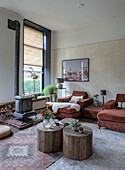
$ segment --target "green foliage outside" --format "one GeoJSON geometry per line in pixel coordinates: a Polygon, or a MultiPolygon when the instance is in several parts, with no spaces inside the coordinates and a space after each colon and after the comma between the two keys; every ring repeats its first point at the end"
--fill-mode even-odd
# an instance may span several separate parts
{"type": "MultiPolygon", "coordinates": [[[[24,80],[24,92],[27,94],[33,94],[34,92],[34,87],[33,80],[24,80]]],[[[40,79],[36,79],[35,82],[35,87],[36,89],[35,88],[36,93],[40,93],[40,79]]]]}

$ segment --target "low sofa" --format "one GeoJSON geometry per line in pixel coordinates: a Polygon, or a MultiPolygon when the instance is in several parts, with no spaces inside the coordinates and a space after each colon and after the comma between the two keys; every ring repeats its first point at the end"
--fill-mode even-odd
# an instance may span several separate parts
{"type": "MultiPolygon", "coordinates": [[[[73,96],[83,96],[83,99],[78,101],[77,104],[79,104],[81,107],[80,111],[77,112],[76,110],[69,107],[61,108],[59,108],[57,113],[56,116],[60,118],[77,118],[81,116],[83,111],[83,108],[89,106],[87,105],[91,105],[93,102],[93,98],[89,98],[88,95],[88,93],[84,91],[73,91],[72,96],[68,96],[68,97],[63,98],[59,98],[58,101],[59,102],[68,102],[72,99],[70,98],[73,96]]],[[[48,107],[51,111],[52,109],[52,104],[49,104],[48,107]]]]}
{"type": "Polygon", "coordinates": [[[112,129],[121,131],[125,131],[125,108],[122,108],[122,104],[124,101],[125,103],[125,94],[117,94],[116,99],[117,100],[111,100],[105,103],[102,108],[103,110],[98,113],[97,116],[98,120],[98,124],[99,128],[102,127],[104,127],[112,129]],[[118,102],[120,102],[121,103],[121,107],[116,107],[118,106],[118,102]]]}

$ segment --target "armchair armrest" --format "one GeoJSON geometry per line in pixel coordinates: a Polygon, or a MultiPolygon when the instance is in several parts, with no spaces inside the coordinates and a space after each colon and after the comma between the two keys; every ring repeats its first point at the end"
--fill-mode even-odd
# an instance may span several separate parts
{"type": "Polygon", "coordinates": [[[103,103],[102,109],[112,109],[116,107],[117,107],[117,103],[116,100],[111,100],[109,101],[104,104],[103,103]]]}
{"type": "Polygon", "coordinates": [[[82,107],[84,108],[92,104],[93,104],[93,98],[87,98],[85,99],[80,100],[76,103],[78,104],[82,107]]]}
{"type": "Polygon", "coordinates": [[[59,98],[58,97],[58,102],[69,102],[70,101],[72,96],[67,96],[69,97],[59,98]]]}

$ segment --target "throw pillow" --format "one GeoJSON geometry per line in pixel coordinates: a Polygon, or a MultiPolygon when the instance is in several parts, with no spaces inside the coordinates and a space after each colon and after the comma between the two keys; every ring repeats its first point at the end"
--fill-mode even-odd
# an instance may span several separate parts
{"type": "Polygon", "coordinates": [[[121,108],[125,108],[125,102],[120,103],[122,102],[118,102],[118,106],[116,107],[121,108]]]}
{"type": "Polygon", "coordinates": [[[76,102],[83,99],[83,96],[72,96],[70,101],[68,102],[73,103],[78,103],[76,102]]]}

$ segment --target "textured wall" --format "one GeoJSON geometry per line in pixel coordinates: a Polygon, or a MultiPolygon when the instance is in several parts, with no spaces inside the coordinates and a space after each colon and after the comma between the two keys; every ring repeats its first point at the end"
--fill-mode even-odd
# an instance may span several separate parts
{"type": "Polygon", "coordinates": [[[107,94],[106,99],[107,100],[115,98],[116,93],[120,92],[121,93],[125,93],[125,40],[115,40],[117,41],[102,42],[89,45],[83,45],[74,47],[58,49],[54,50],[55,62],[55,67],[53,72],[55,78],[57,77],[61,77],[62,75],[62,60],[69,59],[89,58],[90,60],[90,66],[89,75],[90,81],[88,82],[65,82],[64,85],[66,87],[67,91],[67,95],[71,94],[73,90],[84,90],[88,92],[91,97],[94,94],[99,93],[100,89],[105,89],[107,90],[107,94]]]}
{"type": "Polygon", "coordinates": [[[22,88],[23,78],[22,80],[23,74],[23,34],[23,18],[5,9],[0,8],[0,103],[2,103],[12,101],[14,100],[14,83],[15,65],[15,31],[8,29],[8,19],[17,20],[19,21],[21,25],[20,34],[20,95],[22,92],[22,88]]]}

